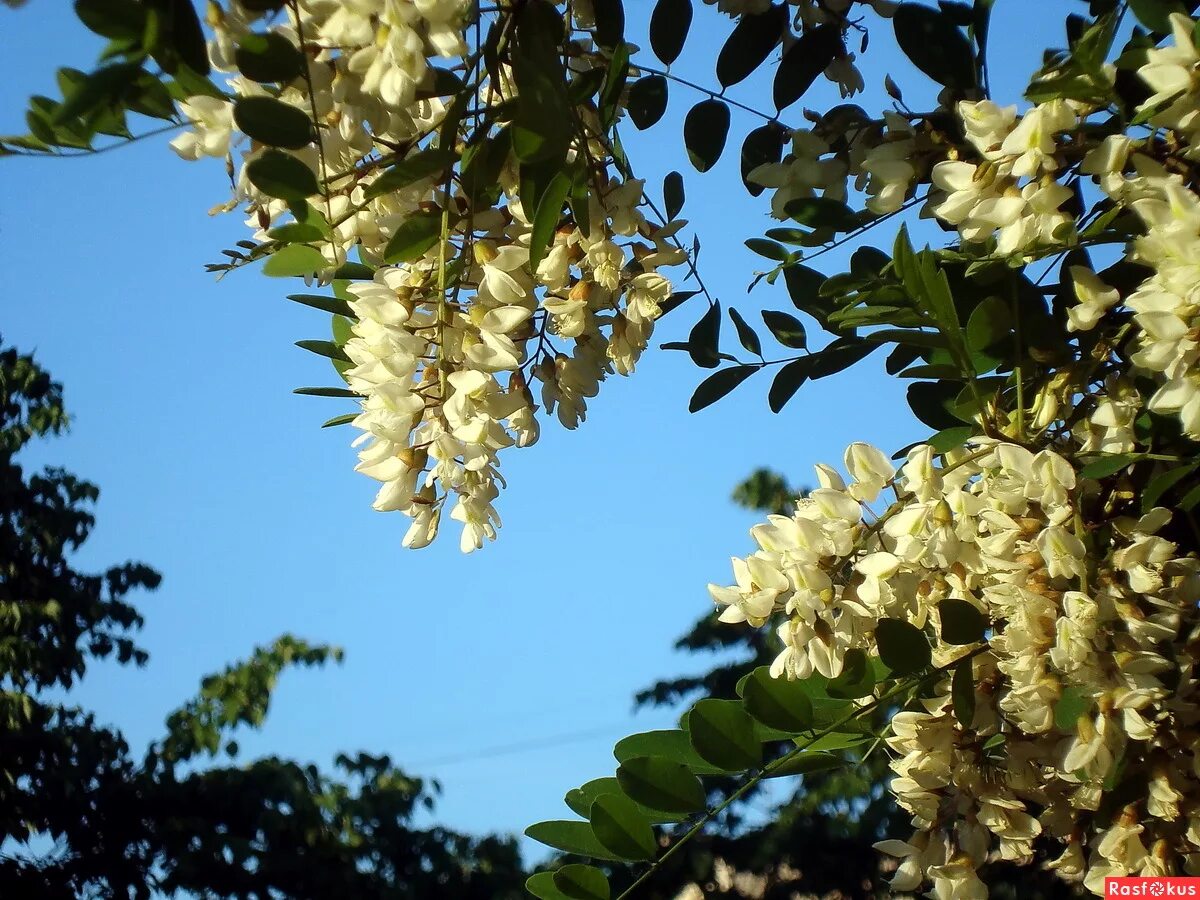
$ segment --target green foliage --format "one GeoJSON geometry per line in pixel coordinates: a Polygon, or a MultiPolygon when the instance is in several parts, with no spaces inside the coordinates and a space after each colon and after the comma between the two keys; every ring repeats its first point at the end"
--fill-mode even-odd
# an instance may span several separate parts
{"type": "Polygon", "coordinates": [[[413,817],[433,806],[438,787],[403,774],[385,757],[339,755],[330,772],[277,757],[203,766],[204,757],[236,756],[238,729],[263,725],[276,681],[286,669],[340,660],[340,650],[285,636],[202,682],[199,694],[168,716],[165,733],[139,759],[118,732],[71,703],[71,693],[93,660],[109,658],[142,666],[148,658],[132,637],[143,621],[127,595],[159,586],[160,575],[143,564],[130,562],[96,574],[76,570],[72,556],[89,537],[98,488],[58,468],[28,474],[16,458],[31,440],[61,433],[67,422],[60,389],[30,357],[4,347],[0,356],[0,671],[0,895],[16,898],[198,896],[222,898],[343,896],[399,900],[437,896],[484,900],[516,900],[524,877],[514,841],[489,837],[477,840],[440,828],[417,828],[413,817]]]}

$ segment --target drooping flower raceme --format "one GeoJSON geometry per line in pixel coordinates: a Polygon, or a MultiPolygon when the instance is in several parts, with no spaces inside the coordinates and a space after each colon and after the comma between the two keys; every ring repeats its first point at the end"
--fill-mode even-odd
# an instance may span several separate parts
{"type": "Polygon", "coordinates": [[[778,678],[838,677],[849,652],[878,653],[877,626],[884,620],[904,621],[935,636],[932,661],[937,667],[969,666],[974,694],[969,721],[956,712],[948,675],[890,721],[887,742],[894,755],[892,791],[912,817],[913,837],[879,845],[901,861],[891,886],[901,892],[929,884],[935,897],[987,895],[976,871],[989,857],[1028,863],[1037,838],[1057,845],[1059,874],[1102,895],[1106,875],[1200,874],[1200,768],[1193,766],[1200,701],[1192,680],[1172,674],[1193,668],[1200,631],[1200,562],[1159,534],[1173,516],[1161,507],[1139,516],[1117,516],[1098,533],[1085,517],[1099,485],[1079,478],[1069,461],[1049,449],[1034,453],[1019,445],[982,440],[941,457],[926,445],[913,448],[898,473],[883,453],[860,443],[847,449],[845,483],[817,471],[823,485],[799,501],[791,516],[773,516],[750,531],[759,549],[734,563],[736,585],[709,587],[722,621],[760,626],[774,621],[783,648],[771,669],[778,678]],[[945,618],[965,605],[987,625],[975,646],[946,643],[945,618]],[[1102,827],[1091,813],[1123,792],[1134,832],[1102,827]],[[876,517],[868,505],[886,488],[898,498],[876,517]],[[1145,783],[1150,792],[1145,813],[1128,786],[1145,783]]]}
{"type": "MultiPolygon", "coordinates": [[[[355,251],[374,276],[337,287],[352,313],[343,376],[362,401],[359,471],[381,482],[374,508],[401,511],[413,520],[403,545],[423,548],[435,538],[444,512],[462,525],[460,547],[470,552],[496,536],[500,450],[535,443],[539,433],[538,401],[568,429],[578,426],[607,375],[632,373],[673,286],[659,271],[685,261],[674,235],[682,223],[650,223],[642,213],[643,184],[617,167],[593,102],[585,101],[569,111],[578,120],[564,152],[587,177],[586,189],[575,192],[565,218],[556,209],[553,233],[537,232],[538,200],[513,142],[512,108],[520,103],[519,78],[507,69],[482,76],[468,0],[301,2],[268,27],[271,38],[298,48],[306,58],[302,73],[271,90],[239,71],[238,54],[262,39],[259,14],[232,0],[223,7],[209,6],[211,64],[228,75],[229,97],[195,96],[180,106],[192,127],[171,144],[186,159],[241,152],[230,209],[243,206],[256,239],[269,246],[290,217],[322,232],[307,243],[324,258],[312,266],[322,279],[335,278],[355,251]],[[315,139],[289,155],[310,169],[321,190],[300,203],[279,195],[255,171],[280,151],[239,137],[234,121],[244,99],[269,97],[315,120],[315,139]],[[476,78],[476,114],[448,124],[449,100],[438,82],[458,71],[455,81],[476,78]],[[419,167],[414,177],[395,178],[395,164],[419,167]],[[437,153],[439,164],[421,165],[437,153]]],[[[607,67],[608,58],[584,40],[570,45],[571,65],[563,77],[582,78],[607,67]]]]}

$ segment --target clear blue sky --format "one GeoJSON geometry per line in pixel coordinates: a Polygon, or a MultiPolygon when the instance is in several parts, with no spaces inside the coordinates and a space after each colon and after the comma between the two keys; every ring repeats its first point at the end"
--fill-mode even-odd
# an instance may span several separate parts
{"type": "MultiPolygon", "coordinates": [[[[166,147],[166,136],[89,159],[0,161],[0,270],[5,273],[3,340],[30,351],[63,383],[75,423],[70,436],[38,449],[31,459],[64,465],[102,487],[97,529],[79,561],[97,568],[132,556],[164,573],[162,589],[137,601],[147,618],[141,641],[153,656],[146,670],[95,665],[76,698],[122,728],[136,749],[161,733],[164,715],[196,691],[200,678],[286,631],[346,648],[344,666],[285,676],[264,730],[239,737],[244,756],[276,753],[327,764],[338,751],[386,752],[413,774],[440,778],[446,788],[435,818],[455,829],[519,832],[528,823],[567,814],[560,798],[569,788],[612,771],[611,744],[624,734],[673,724],[670,711],[631,713],[631,694],[657,677],[704,670],[710,661],[672,653],[671,642],[712,606],[704,585],[730,580],[729,555],[747,553],[753,517],[729,503],[730,488],[756,466],[769,465],[804,483],[816,461],[838,462],[850,440],[897,448],[922,435],[897,386],[882,374],[882,355],[850,374],[806,385],[780,417],[766,408],[769,375],[759,374],[717,406],[689,416],[687,400],[702,376],[682,353],[650,352],[633,378],[609,380],[576,433],[547,424],[536,447],[505,453],[501,540],[470,556],[460,556],[452,527],[434,547],[413,553],[399,547],[408,520],[370,510],[374,483],[353,472],[352,429],[317,427],[348,402],[292,395],[294,386],[333,383],[325,362],[291,345],[297,339],[327,337],[327,317],[282,299],[299,287],[244,270],[218,284],[202,267],[246,234],[239,214],[210,218],[206,211],[228,197],[221,163],[183,163],[166,147]],[[486,751],[581,732],[591,738],[505,755],[486,751]]],[[[632,160],[653,188],[672,167],[685,172],[689,197],[685,212],[702,241],[701,271],[713,292],[757,322],[759,308],[791,309],[783,287],[745,291],[759,260],[740,243],[771,226],[766,199],[749,199],[737,176],[737,147],[754,119],[735,110],[732,144],[714,171],[698,176],[683,158],[679,123],[695,97],[672,84],[671,111],[649,135],[627,139],[632,160]]],[[[23,132],[24,100],[31,93],[53,94],[56,66],[90,67],[98,42],[74,22],[66,3],[36,0],[0,13],[0,133],[23,132]]],[[[998,3],[992,68],[997,98],[1017,97],[1043,46],[1058,39],[1032,0],[998,3]]],[[[698,8],[693,37],[676,71],[707,84],[728,19],[698,8]]],[[[865,107],[881,109],[883,72],[902,72],[886,27],[873,31],[865,107]]],[[[666,318],[655,341],[682,340],[702,309],[690,303],[666,318]]],[[[643,36],[650,2],[631,0],[629,38],[643,36]]],[[[836,91],[823,82],[803,101],[816,109],[836,103],[836,91]]],[[[911,105],[930,84],[916,73],[900,80],[911,105]]],[[[770,96],[753,80],[731,94],[746,100],[770,96]]],[[[845,259],[831,254],[820,262],[830,272],[845,259]]]]}

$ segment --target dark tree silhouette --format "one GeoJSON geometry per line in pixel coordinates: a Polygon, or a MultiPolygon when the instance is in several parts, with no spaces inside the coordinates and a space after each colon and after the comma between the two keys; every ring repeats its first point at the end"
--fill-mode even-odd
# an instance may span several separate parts
{"type": "Polygon", "coordinates": [[[141,666],[148,658],[133,639],[143,619],[128,598],[133,591],[157,589],[161,576],[141,563],[127,563],[93,575],[75,570],[70,559],[92,530],[97,487],[57,468],[28,474],[15,457],[32,440],[60,433],[67,424],[60,387],[27,355],[0,349],[0,898],[148,897],[179,892],[206,898],[463,898],[467,900],[506,900],[522,896],[523,875],[515,842],[507,838],[472,838],[441,828],[418,829],[412,820],[420,808],[432,808],[439,785],[405,775],[384,756],[339,756],[331,773],[275,757],[239,763],[232,732],[241,725],[261,726],[279,673],[291,665],[314,666],[340,657],[340,650],[285,636],[202,682],[199,694],[168,717],[165,735],[136,756],[120,733],[68,701],[92,660],[110,657],[141,666]]]}

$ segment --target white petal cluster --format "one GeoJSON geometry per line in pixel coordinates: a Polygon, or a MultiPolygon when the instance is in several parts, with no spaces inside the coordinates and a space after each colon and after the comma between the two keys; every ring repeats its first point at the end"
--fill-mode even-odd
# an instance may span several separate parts
{"type": "Polygon", "coordinates": [[[773,516],[750,531],[759,550],[734,562],[736,585],[709,587],[724,622],[774,623],[784,647],[771,669],[778,678],[837,677],[850,648],[876,653],[875,629],[882,618],[903,620],[923,630],[932,641],[934,666],[971,665],[974,713],[969,723],[958,720],[947,678],[892,718],[886,740],[893,754],[893,792],[911,816],[915,834],[907,841],[885,841],[878,849],[900,860],[892,886],[900,892],[927,886],[932,897],[986,897],[977,869],[990,859],[1032,862],[1034,840],[1056,844],[1058,874],[1101,895],[1108,875],[1200,874],[1200,756],[1196,741],[1200,704],[1191,675],[1200,652],[1200,563],[1159,534],[1172,515],[1160,507],[1139,518],[1110,518],[1100,530],[1087,524],[1098,484],[1080,479],[1067,459],[1048,449],[1035,453],[1020,445],[983,440],[940,457],[928,446],[913,447],[897,473],[883,452],[861,443],[847,449],[845,481],[828,467],[818,467],[820,487],[798,502],[792,516],[773,516]],[[987,622],[986,640],[972,647],[947,644],[941,637],[941,603],[969,603],[987,622]],[[896,499],[877,517],[868,507],[886,492],[896,499]]]}
{"type": "Polygon", "coordinates": [[[974,102],[960,101],[956,108],[970,144],[982,161],[948,159],[934,165],[930,178],[936,190],[927,207],[929,214],[957,227],[963,240],[979,244],[995,237],[997,253],[1007,255],[1066,241],[1074,225],[1071,217],[1059,208],[1072,196],[1069,189],[1054,179],[1061,166],[1059,141],[1079,123],[1076,113],[1065,101],[1055,100],[1034,107],[1018,119],[1015,106],[1001,108],[990,100],[974,102]]]}
{"type": "MultiPolygon", "coordinates": [[[[446,61],[469,73],[472,66],[466,31],[470,0],[306,0],[269,30],[306,52],[307,75],[272,92],[237,73],[236,50],[264,23],[234,0],[225,7],[210,7],[211,59],[236,98],[269,95],[314,117],[321,141],[291,152],[323,181],[323,193],[308,200],[331,225],[328,239],[317,242],[331,273],[354,253],[377,270],[374,279],[342,288],[356,319],[344,351],[352,362],[343,376],[361,399],[359,471],[381,482],[374,508],[401,511],[413,520],[403,545],[423,548],[436,537],[443,512],[462,525],[460,546],[468,552],[495,538],[500,521],[493,504],[503,483],[497,464],[500,450],[535,443],[539,434],[537,387],[543,407],[569,429],[578,426],[607,375],[632,373],[673,286],[659,270],[686,260],[674,236],[683,222],[653,225],[643,216],[643,182],[620,176],[604,140],[576,138],[568,153],[589,160],[589,197],[559,224],[535,271],[530,260],[533,212],[514,157],[498,162],[501,196],[493,204],[467,192],[461,180],[425,178],[392,191],[371,190],[397,156],[418,154],[439,137],[448,108],[432,88],[446,61]],[[412,262],[384,266],[390,240],[416,216],[442,221],[443,238],[412,262]]],[[[226,156],[237,142],[232,99],[199,96],[180,106],[192,125],[172,146],[187,159],[226,156]]],[[[225,209],[245,206],[257,240],[270,240],[269,229],[288,220],[289,204],[262,194],[247,177],[247,167],[267,149],[243,140],[234,199],[225,209]]],[[[588,43],[574,44],[571,78],[608,64],[588,43]]],[[[517,95],[510,77],[480,90],[477,102],[498,107],[517,95]]],[[[602,134],[592,106],[578,111],[594,134],[602,134]]],[[[508,123],[499,110],[495,130],[508,123]]]]}

